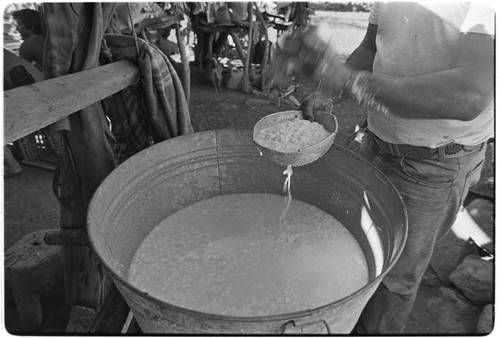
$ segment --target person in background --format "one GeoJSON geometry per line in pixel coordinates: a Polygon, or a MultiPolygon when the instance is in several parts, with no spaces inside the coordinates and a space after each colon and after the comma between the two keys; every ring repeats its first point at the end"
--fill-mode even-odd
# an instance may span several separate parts
{"type": "Polygon", "coordinates": [[[7,178],[15,176],[20,174],[22,170],[20,163],[14,158],[10,149],[7,145],[4,145],[4,178],[7,178]]]}
{"type": "MultiPolygon", "coordinates": [[[[354,99],[367,108],[367,131],[359,152],[390,179],[402,196],[407,210],[409,231],[405,247],[397,263],[386,275],[363,311],[352,334],[401,334],[412,310],[421,280],[432,256],[435,242],[450,230],[470,187],[478,181],[485,156],[486,142],[494,133],[493,107],[494,87],[494,11],[486,2],[452,2],[380,2],[372,5],[367,32],[361,44],[343,64],[335,54],[328,37],[319,29],[309,29],[286,38],[279,56],[276,60],[278,75],[295,75],[311,78],[319,84],[320,91],[327,97],[341,97],[354,99]]],[[[315,103],[306,106],[316,108],[315,103]]]]}
{"type": "MultiPolygon", "coordinates": [[[[32,69],[30,75],[39,78],[44,76],[36,74],[36,69],[41,71],[43,64],[44,42],[42,31],[41,21],[39,12],[33,9],[25,8],[11,12],[15,21],[17,30],[21,36],[23,41],[20,46],[19,51],[19,56],[23,59],[29,62],[37,68],[32,69]]],[[[21,61],[16,59],[17,57],[10,52],[4,49],[4,89],[7,90],[15,87],[13,81],[10,77],[10,71],[17,65],[22,65],[21,61]]],[[[5,144],[4,149],[4,176],[5,178],[17,175],[22,171],[22,167],[12,154],[9,147],[5,144]]],[[[30,72],[31,65],[23,65],[30,72]]]]}
{"type": "Polygon", "coordinates": [[[19,55],[26,60],[35,64],[37,68],[42,69],[43,63],[44,39],[42,33],[41,21],[39,12],[35,10],[26,8],[13,12],[12,15],[16,23],[17,30],[20,34],[23,41],[19,50],[19,55]]]}

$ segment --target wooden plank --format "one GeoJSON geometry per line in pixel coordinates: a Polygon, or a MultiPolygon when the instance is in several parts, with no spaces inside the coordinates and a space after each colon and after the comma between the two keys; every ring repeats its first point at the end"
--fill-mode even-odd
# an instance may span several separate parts
{"type": "Polygon", "coordinates": [[[139,69],[133,62],[126,60],[63,76],[8,90],[4,92],[4,144],[12,142],[33,132],[49,125],[69,115],[109,96],[135,83],[139,77],[139,69]]]}
{"type": "Polygon", "coordinates": [[[92,334],[107,333],[112,334],[120,333],[127,320],[130,310],[125,300],[116,287],[114,282],[109,289],[102,304],[99,309],[88,333],[92,334]]]}

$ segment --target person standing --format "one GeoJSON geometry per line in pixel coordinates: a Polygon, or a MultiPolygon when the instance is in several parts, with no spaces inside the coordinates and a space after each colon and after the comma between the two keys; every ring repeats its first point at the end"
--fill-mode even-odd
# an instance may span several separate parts
{"type": "Polygon", "coordinates": [[[285,75],[293,74],[311,78],[319,83],[320,91],[327,97],[337,96],[350,97],[367,108],[367,131],[360,149],[360,154],[383,172],[392,182],[401,194],[407,210],[409,227],[407,241],[398,262],[386,275],[363,311],[352,334],[401,334],[412,310],[421,280],[432,256],[435,242],[450,230],[470,187],[478,181],[485,156],[486,141],[493,136],[494,128],[493,112],[494,82],[494,10],[485,2],[395,2],[373,3],[367,31],[361,44],[348,59],[347,65],[339,60],[333,51],[328,40],[320,31],[311,29],[288,38],[284,43],[277,61],[285,75]]]}

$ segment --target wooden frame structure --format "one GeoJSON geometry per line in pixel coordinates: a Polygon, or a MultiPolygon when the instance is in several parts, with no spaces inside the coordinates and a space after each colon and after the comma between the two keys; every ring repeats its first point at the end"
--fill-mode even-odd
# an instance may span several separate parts
{"type": "MultiPolygon", "coordinates": [[[[140,72],[138,66],[130,61],[124,60],[51,79],[38,81],[32,84],[4,91],[4,144],[8,144],[50,125],[66,117],[108,97],[138,82],[140,78],[140,72]]],[[[89,333],[110,332],[138,332],[138,327],[134,320],[126,320],[131,317],[128,307],[113,284],[97,314],[89,333]]],[[[250,60],[253,30],[255,22],[249,21],[248,31],[249,39],[249,44],[246,54],[236,36],[237,29],[229,31],[237,45],[238,54],[244,63],[245,73],[243,88],[243,92],[250,92],[249,73],[251,66],[250,60]]],[[[256,20],[268,27],[267,23],[255,4],[251,1],[248,5],[249,17],[252,18],[255,11],[256,20]]],[[[264,54],[261,85],[263,92],[267,89],[265,85],[265,68],[267,61],[269,39],[266,31],[264,35],[266,49],[264,54]]],[[[184,87],[189,101],[189,70],[184,75],[184,87]]],[[[210,42],[221,27],[209,27],[210,42]]],[[[160,24],[169,25],[177,22],[168,18],[163,20],[160,24]]],[[[178,25],[175,26],[177,38],[181,39],[178,25]]],[[[187,61],[183,54],[183,65],[186,69],[187,61]]]]}

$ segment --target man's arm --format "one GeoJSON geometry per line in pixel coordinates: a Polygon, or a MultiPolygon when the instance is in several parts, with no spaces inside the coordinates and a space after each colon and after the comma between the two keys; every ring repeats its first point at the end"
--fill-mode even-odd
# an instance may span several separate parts
{"type": "Polygon", "coordinates": [[[466,121],[473,120],[483,111],[493,98],[494,64],[494,39],[488,35],[472,33],[468,34],[461,34],[457,42],[456,47],[449,70],[422,75],[403,78],[398,78],[377,74],[362,74],[362,80],[358,81],[366,86],[368,92],[380,103],[388,108],[389,112],[395,115],[411,118],[442,119],[454,119],[466,121]]]}
{"type": "Polygon", "coordinates": [[[19,56],[29,62],[33,62],[33,58],[30,51],[28,49],[26,43],[23,42],[20,47],[19,50],[19,56]]]}

